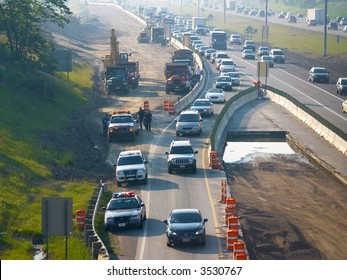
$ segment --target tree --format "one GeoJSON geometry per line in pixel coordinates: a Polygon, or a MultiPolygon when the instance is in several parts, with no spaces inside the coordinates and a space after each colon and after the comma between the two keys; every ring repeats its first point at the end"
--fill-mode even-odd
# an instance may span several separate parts
{"type": "Polygon", "coordinates": [[[51,34],[45,30],[44,25],[48,23],[54,23],[61,27],[62,27],[69,22],[67,16],[73,14],[66,5],[67,0],[8,0],[0,6],[0,29],[5,35],[7,40],[6,43],[13,60],[29,60],[38,62],[39,65],[43,66],[50,60],[48,57],[48,50],[52,49],[54,44],[51,34]]]}

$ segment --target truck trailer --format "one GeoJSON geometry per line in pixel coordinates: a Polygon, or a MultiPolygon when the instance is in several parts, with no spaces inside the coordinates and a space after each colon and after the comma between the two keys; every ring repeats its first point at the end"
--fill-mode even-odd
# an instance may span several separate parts
{"type": "Polygon", "coordinates": [[[324,10],[314,9],[308,9],[307,12],[307,16],[306,21],[313,20],[315,20],[317,24],[324,24],[325,11],[324,10]]]}

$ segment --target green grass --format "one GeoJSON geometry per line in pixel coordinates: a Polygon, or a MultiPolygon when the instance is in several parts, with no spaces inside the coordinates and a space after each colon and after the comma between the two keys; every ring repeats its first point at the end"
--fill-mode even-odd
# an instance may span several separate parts
{"type": "MultiPolygon", "coordinates": [[[[33,259],[32,237],[41,234],[41,201],[43,197],[71,197],[73,201],[73,211],[80,209],[86,209],[89,200],[92,195],[95,182],[66,181],[60,182],[52,180],[51,173],[51,165],[69,165],[73,160],[72,151],[65,149],[60,149],[40,139],[39,135],[47,133],[64,138],[67,134],[67,124],[69,119],[78,108],[85,105],[90,95],[92,83],[91,78],[93,74],[92,69],[87,65],[80,62],[74,64],[73,71],[68,82],[63,74],[54,76],[32,70],[29,66],[18,63],[8,63],[4,60],[1,64],[0,77],[0,190],[1,194],[0,203],[0,232],[5,232],[0,237],[0,259],[33,259]]],[[[81,233],[75,228],[72,235],[68,240],[69,248],[69,259],[91,259],[81,237],[81,233]]],[[[51,237],[50,242],[50,249],[51,259],[65,259],[65,244],[64,237],[51,237]]]]}

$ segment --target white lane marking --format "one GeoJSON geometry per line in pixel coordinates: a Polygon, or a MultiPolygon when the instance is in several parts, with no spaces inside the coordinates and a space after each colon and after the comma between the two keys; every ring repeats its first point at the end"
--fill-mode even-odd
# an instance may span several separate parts
{"type": "MultiPolygon", "coordinates": [[[[292,86],[285,82],[277,78],[270,74],[270,77],[282,83],[297,92],[311,100],[315,103],[319,105],[331,113],[335,115],[343,120],[347,121],[347,118],[337,113],[316,100],[308,95],[292,86]]],[[[337,99],[342,101],[340,98],[323,89],[300,78],[280,68],[274,67],[277,69],[293,77],[310,85],[311,86],[313,86],[322,91],[337,99]]],[[[250,63],[246,61],[242,60],[238,57],[234,55],[233,56],[239,60],[243,61],[250,66],[254,68],[256,68],[257,67],[250,63]]],[[[250,77],[251,80],[255,80],[254,79],[250,77]]],[[[250,76],[246,75],[247,76],[249,77],[250,76]]]]}

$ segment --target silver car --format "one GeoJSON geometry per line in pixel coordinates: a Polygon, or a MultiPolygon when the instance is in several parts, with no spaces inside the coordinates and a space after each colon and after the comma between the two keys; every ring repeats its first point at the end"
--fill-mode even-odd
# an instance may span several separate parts
{"type": "Polygon", "coordinates": [[[213,103],[208,99],[196,99],[192,104],[190,108],[192,110],[197,110],[200,114],[202,116],[209,116],[209,117],[213,115],[213,103]]]}
{"type": "Polygon", "coordinates": [[[202,131],[202,119],[200,113],[196,110],[186,110],[182,112],[181,113],[175,121],[176,123],[176,136],[191,135],[200,135],[202,131]]]}

